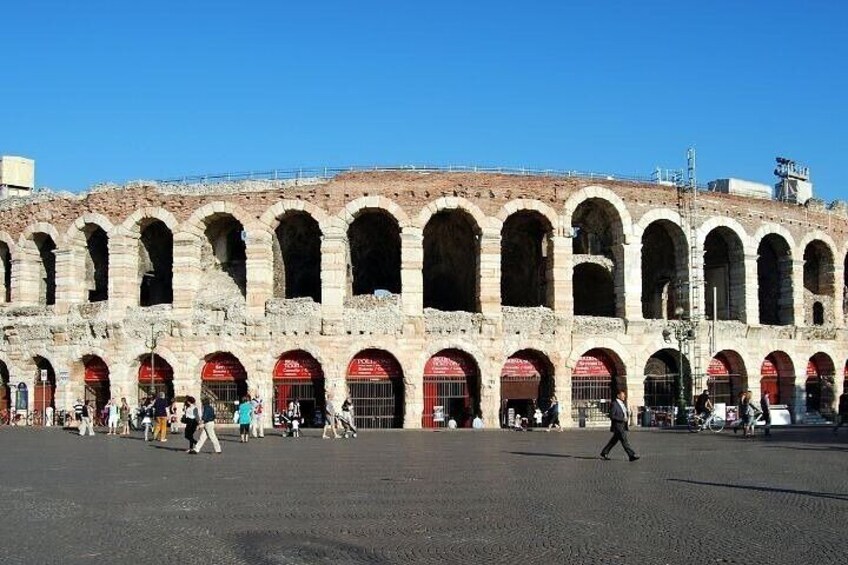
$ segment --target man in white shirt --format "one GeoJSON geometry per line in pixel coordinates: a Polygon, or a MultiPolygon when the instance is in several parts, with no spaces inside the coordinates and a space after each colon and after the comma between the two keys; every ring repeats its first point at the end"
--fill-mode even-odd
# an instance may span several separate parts
{"type": "Polygon", "coordinates": [[[616,397],[612,404],[610,412],[611,426],[610,431],[613,432],[613,436],[600,453],[600,457],[605,460],[609,460],[609,453],[614,446],[620,441],[631,462],[638,460],[639,457],[632,448],[628,439],[629,420],[626,402],[626,392],[622,390],[617,392],[616,397]]]}

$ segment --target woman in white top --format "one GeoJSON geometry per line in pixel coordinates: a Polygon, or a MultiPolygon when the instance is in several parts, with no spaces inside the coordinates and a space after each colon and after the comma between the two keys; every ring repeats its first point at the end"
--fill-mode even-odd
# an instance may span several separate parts
{"type": "Polygon", "coordinates": [[[185,437],[189,442],[189,448],[186,453],[193,453],[196,443],[194,436],[195,432],[198,426],[199,419],[199,415],[195,399],[191,396],[187,396],[185,400],[183,419],[183,423],[185,424],[185,437]]]}
{"type": "Polygon", "coordinates": [[[108,426],[108,431],[107,435],[117,435],[117,429],[119,418],[119,407],[117,403],[114,398],[111,398],[107,404],[108,414],[108,418],[107,422],[108,426]]]}

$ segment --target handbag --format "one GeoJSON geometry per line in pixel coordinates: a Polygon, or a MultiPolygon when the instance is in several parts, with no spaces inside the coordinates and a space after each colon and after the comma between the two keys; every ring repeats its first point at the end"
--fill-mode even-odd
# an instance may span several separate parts
{"type": "Polygon", "coordinates": [[[182,424],[187,424],[189,421],[189,417],[188,419],[186,415],[183,415],[180,420],[182,424]]]}

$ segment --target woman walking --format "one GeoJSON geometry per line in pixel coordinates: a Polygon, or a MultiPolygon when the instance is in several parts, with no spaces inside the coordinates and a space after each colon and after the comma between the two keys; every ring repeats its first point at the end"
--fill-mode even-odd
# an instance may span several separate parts
{"type": "Polygon", "coordinates": [[[185,430],[184,434],[189,443],[189,448],[186,453],[191,453],[195,451],[195,446],[196,442],[194,435],[198,426],[199,418],[198,411],[194,397],[190,396],[187,396],[185,401],[184,412],[182,418],[182,420],[185,425],[185,430]]]}
{"type": "Polygon", "coordinates": [[[125,397],[121,397],[121,404],[119,408],[119,421],[121,429],[120,436],[128,436],[130,432],[129,420],[130,418],[130,408],[125,397]]]}
{"type": "Polygon", "coordinates": [[[249,401],[248,397],[244,396],[238,408],[238,420],[240,427],[240,443],[247,443],[250,435],[250,427],[252,416],[252,405],[249,401]]]}
{"type": "Polygon", "coordinates": [[[215,431],[215,424],[216,414],[209,398],[205,396],[202,400],[202,408],[201,415],[202,425],[199,439],[191,453],[199,453],[207,439],[211,441],[215,454],[221,454],[221,447],[215,431]]]}

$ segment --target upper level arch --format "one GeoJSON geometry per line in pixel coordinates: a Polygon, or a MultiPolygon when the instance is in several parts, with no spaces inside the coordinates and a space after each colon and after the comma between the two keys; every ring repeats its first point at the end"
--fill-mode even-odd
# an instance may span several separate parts
{"type": "Polygon", "coordinates": [[[161,221],[172,234],[179,229],[179,223],[171,212],[164,208],[150,206],[137,210],[125,219],[121,226],[121,232],[139,237],[143,229],[155,221],[161,221]]]}
{"type": "Polygon", "coordinates": [[[373,210],[378,210],[392,217],[401,229],[408,227],[411,221],[407,213],[399,205],[389,198],[382,196],[364,196],[353,200],[346,204],[338,214],[338,218],[348,226],[353,223],[358,216],[364,211],[373,210]]]}
{"type": "Polygon", "coordinates": [[[501,234],[501,302],[502,306],[523,307],[553,306],[553,285],[554,253],[553,240],[555,229],[550,217],[532,208],[522,208],[516,210],[503,220],[501,234]]]}
{"type": "Polygon", "coordinates": [[[516,199],[510,201],[501,207],[495,216],[503,225],[509,217],[518,212],[534,212],[540,215],[546,219],[548,227],[554,236],[562,235],[560,220],[555,210],[546,204],[540,201],[532,199],[516,199]]]}
{"type": "Polygon", "coordinates": [[[470,217],[473,228],[476,233],[481,234],[486,228],[496,229],[500,229],[500,223],[495,219],[488,218],[477,206],[467,199],[460,197],[442,197],[424,206],[415,219],[414,225],[423,229],[428,225],[433,216],[441,212],[458,210],[470,217]],[[495,226],[489,221],[494,219],[495,226]]]}
{"type": "Polygon", "coordinates": [[[583,188],[571,196],[564,204],[561,225],[575,227],[575,213],[580,206],[590,200],[598,200],[604,207],[608,206],[615,211],[614,218],[616,224],[614,228],[616,231],[615,235],[618,239],[617,243],[628,243],[632,231],[633,221],[624,201],[615,193],[608,188],[593,185],[583,188]]]}

